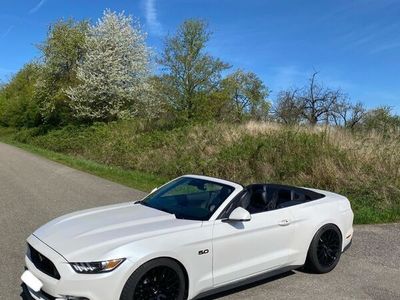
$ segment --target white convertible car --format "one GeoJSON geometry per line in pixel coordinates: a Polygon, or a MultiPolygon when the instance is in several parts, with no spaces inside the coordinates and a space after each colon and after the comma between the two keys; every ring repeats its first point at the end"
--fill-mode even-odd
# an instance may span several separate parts
{"type": "Polygon", "coordinates": [[[143,200],[81,211],[58,218],[41,227],[27,239],[26,270],[22,276],[23,286],[36,299],[102,300],[165,299],[192,299],[256,279],[304,266],[317,273],[329,272],[336,266],[342,253],[351,244],[353,215],[348,198],[326,191],[271,184],[254,184],[245,187],[237,183],[204,176],[187,175],[178,178],[155,190],[143,200]]]}

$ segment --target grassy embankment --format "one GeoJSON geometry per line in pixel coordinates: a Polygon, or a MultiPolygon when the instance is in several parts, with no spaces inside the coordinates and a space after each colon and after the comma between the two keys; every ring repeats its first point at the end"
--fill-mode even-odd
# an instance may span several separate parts
{"type": "Polygon", "coordinates": [[[249,123],[241,125],[221,124],[198,125],[172,129],[148,129],[139,123],[127,122],[107,124],[98,124],[88,127],[69,126],[62,129],[50,131],[44,134],[38,129],[16,131],[12,129],[0,129],[0,139],[54,160],[126,185],[144,190],[149,190],[171,178],[185,173],[194,173],[220,177],[240,182],[244,184],[255,182],[275,182],[326,189],[346,195],[350,200],[356,214],[355,223],[375,223],[400,221],[400,139],[398,134],[384,135],[369,132],[352,133],[348,131],[330,128],[284,127],[276,124],[258,123],[249,123]]]}

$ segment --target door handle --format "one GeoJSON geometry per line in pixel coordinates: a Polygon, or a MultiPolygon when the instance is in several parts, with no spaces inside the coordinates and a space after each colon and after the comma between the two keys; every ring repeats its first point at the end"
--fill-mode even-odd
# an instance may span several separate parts
{"type": "Polygon", "coordinates": [[[281,226],[286,226],[290,224],[290,221],[287,219],[285,219],[279,222],[280,227],[281,226]]]}

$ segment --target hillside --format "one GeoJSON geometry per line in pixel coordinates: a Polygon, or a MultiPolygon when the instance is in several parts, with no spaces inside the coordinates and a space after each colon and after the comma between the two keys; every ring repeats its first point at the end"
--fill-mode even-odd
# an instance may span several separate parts
{"type": "Polygon", "coordinates": [[[4,137],[7,133],[9,141],[25,143],[37,147],[110,166],[142,172],[144,182],[149,175],[156,178],[158,183],[186,173],[202,174],[220,177],[246,184],[254,182],[269,182],[282,183],[326,189],[346,195],[350,199],[356,214],[355,223],[376,223],[400,220],[400,139],[398,133],[382,135],[371,132],[352,132],[348,130],[331,127],[286,127],[276,123],[252,122],[241,124],[210,123],[206,125],[194,125],[170,129],[149,127],[140,122],[124,121],[106,124],[100,123],[90,126],[70,126],[44,133],[39,129],[21,130],[1,129],[0,134],[4,137]]]}

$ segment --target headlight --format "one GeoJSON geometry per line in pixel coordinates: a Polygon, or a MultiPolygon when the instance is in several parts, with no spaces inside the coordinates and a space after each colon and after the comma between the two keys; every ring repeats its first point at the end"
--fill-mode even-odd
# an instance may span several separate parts
{"type": "Polygon", "coordinates": [[[97,262],[88,262],[86,263],[82,262],[78,262],[70,263],[70,264],[74,270],[78,273],[87,274],[92,274],[108,272],[112,271],[125,261],[125,258],[120,258],[122,259],[117,259],[105,261],[97,262]]]}

